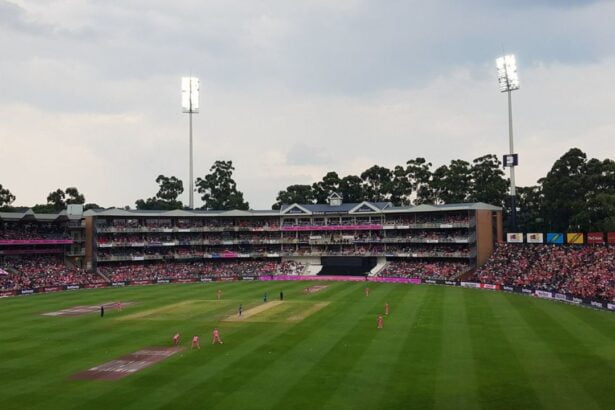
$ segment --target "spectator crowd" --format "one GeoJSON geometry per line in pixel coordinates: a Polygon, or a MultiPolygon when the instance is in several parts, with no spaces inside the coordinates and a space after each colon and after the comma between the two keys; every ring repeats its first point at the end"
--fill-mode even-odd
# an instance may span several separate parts
{"type": "Polygon", "coordinates": [[[476,272],[477,277],[480,282],[512,286],[528,287],[548,291],[570,294],[577,297],[586,298],[598,298],[609,301],[615,301],[615,247],[605,245],[587,246],[565,245],[527,244],[500,244],[489,261],[476,272]]]}

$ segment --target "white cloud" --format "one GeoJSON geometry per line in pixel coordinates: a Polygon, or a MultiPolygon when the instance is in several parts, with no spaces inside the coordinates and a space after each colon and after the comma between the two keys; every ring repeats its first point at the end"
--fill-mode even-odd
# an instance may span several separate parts
{"type": "Polygon", "coordinates": [[[175,4],[159,1],[22,1],[0,20],[0,44],[5,56],[0,62],[0,182],[16,194],[20,205],[42,202],[50,190],[77,184],[89,200],[104,205],[125,205],[156,193],[154,178],[161,173],[187,179],[187,118],[179,108],[179,77],[190,72],[202,79],[202,112],[195,117],[195,174],[202,177],[217,158],[234,160],[238,185],[254,208],[270,207],[278,191],[291,184],[313,183],[331,169],[343,176],[378,164],[391,167],[421,155],[439,166],[453,158],[472,159],[486,153],[503,154],[507,149],[506,100],[498,91],[492,59],[502,51],[493,35],[497,22],[504,28],[518,24],[513,47],[519,58],[522,89],[513,94],[516,146],[521,159],[517,180],[520,185],[532,184],[545,173],[554,160],[574,145],[601,159],[615,153],[614,94],[604,85],[615,70],[615,46],[608,40],[615,32],[607,17],[615,10],[612,3],[595,3],[586,7],[521,7],[503,17],[504,9],[478,1],[462,5],[440,1],[423,3],[420,14],[410,1],[383,7],[381,2],[351,1],[182,2],[175,4]]]}

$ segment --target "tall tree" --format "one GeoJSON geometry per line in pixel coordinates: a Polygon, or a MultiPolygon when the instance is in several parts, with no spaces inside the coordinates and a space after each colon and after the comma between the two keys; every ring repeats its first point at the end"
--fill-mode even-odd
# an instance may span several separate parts
{"type": "Polygon", "coordinates": [[[410,198],[412,191],[412,183],[405,168],[398,165],[391,171],[392,177],[388,190],[390,195],[389,199],[395,206],[405,206],[411,204],[410,198]]]}
{"type": "Polygon", "coordinates": [[[501,167],[501,163],[496,155],[489,154],[480,157],[473,160],[473,164],[471,169],[472,185],[469,200],[473,202],[482,202],[498,206],[504,206],[505,201],[509,184],[501,167]]]}
{"type": "Polygon", "coordinates": [[[470,196],[472,185],[472,172],[470,164],[466,161],[462,160],[452,160],[449,166],[444,165],[435,170],[432,176],[432,186],[434,190],[434,195],[438,203],[459,203],[466,202],[470,196]]]}
{"type": "Polygon", "coordinates": [[[78,189],[75,187],[68,187],[70,188],[66,188],[65,193],[68,197],[66,200],[66,204],[84,204],[85,202],[85,198],[83,194],[79,193],[78,189]]]}
{"type": "Polygon", "coordinates": [[[48,194],[47,199],[47,205],[54,209],[55,211],[59,211],[65,208],[66,203],[65,202],[65,198],[66,196],[63,190],[58,188],[57,190],[52,192],[48,194]]]}
{"type": "Polygon", "coordinates": [[[168,177],[161,174],[156,179],[156,181],[159,185],[159,190],[155,196],[146,200],[140,199],[135,202],[137,209],[152,210],[167,210],[182,209],[183,205],[182,202],[177,199],[184,191],[183,182],[174,176],[168,177]]]}
{"type": "Polygon", "coordinates": [[[413,190],[416,194],[414,202],[417,205],[425,203],[434,204],[436,200],[433,187],[432,186],[432,170],[431,172],[432,163],[428,162],[423,157],[417,157],[417,158],[407,161],[406,166],[406,173],[411,184],[413,190]]]}
{"type": "Polygon", "coordinates": [[[344,202],[350,203],[354,203],[363,201],[366,196],[364,191],[363,180],[359,177],[355,175],[348,175],[341,179],[339,186],[339,193],[342,197],[344,202]]]}
{"type": "Polygon", "coordinates": [[[302,204],[307,204],[314,203],[314,193],[311,185],[304,185],[298,184],[289,186],[283,191],[279,191],[275,204],[273,204],[272,209],[280,209],[282,204],[291,204],[295,203],[302,204]]]}
{"type": "Polygon", "coordinates": [[[365,200],[377,202],[382,201],[387,201],[390,197],[390,193],[392,177],[393,175],[391,170],[385,167],[375,165],[363,172],[360,176],[364,183],[364,192],[366,197],[365,200]]]}
{"type": "Polygon", "coordinates": [[[11,203],[15,201],[16,197],[10,192],[8,188],[4,188],[0,183],[0,208],[7,207],[9,207],[11,203]]]}
{"type": "Polygon", "coordinates": [[[588,190],[586,186],[587,160],[586,154],[578,148],[572,148],[556,161],[546,176],[540,180],[544,197],[544,216],[547,229],[558,231],[565,231],[569,229],[572,216],[581,211],[586,202],[586,195],[588,190]]]}
{"type": "MultiPolygon", "coordinates": [[[[518,229],[525,232],[540,232],[544,230],[543,207],[544,199],[542,193],[541,186],[537,185],[535,186],[521,187],[517,187],[516,192],[516,205],[518,209],[517,220],[518,229]]],[[[507,218],[509,213],[509,208],[505,208],[507,218]]]]}
{"type": "Polygon", "coordinates": [[[249,209],[249,203],[244,201],[243,193],[237,190],[236,183],[232,177],[233,172],[235,169],[232,164],[232,161],[216,161],[210,169],[210,173],[203,178],[197,178],[196,184],[198,193],[203,194],[201,198],[204,202],[203,209],[227,210],[232,209],[240,209],[245,210],[249,209]]]}
{"type": "Polygon", "coordinates": [[[321,181],[313,184],[312,189],[316,202],[322,204],[327,203],[328,197],[334,192],[338,192],[339,189],[340,179],[336,172],[328,172],[321,181]]]}

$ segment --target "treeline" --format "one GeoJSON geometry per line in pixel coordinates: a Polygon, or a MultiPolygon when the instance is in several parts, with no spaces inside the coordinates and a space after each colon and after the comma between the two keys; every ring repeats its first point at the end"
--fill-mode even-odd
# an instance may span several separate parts
{"type": "MultiPolygon", "coordinates": [[[[441,204],[467,202],[483,202],[504,207],[506,219],[510,213],[509,181],[496,155],[488,154],[469,162],[457,159],[436,168],[424,158],[419,157],[391,168],[374,165],[360,174],[341,177],[334,171],[327,172],[320,181],[309,184],[294,184],[279,192],[272,209],[279,209],[283,204],[300,203],[325,203],[332,192],[340,194],[345,202],[386,201],[398,205],[441,204]]],[[[554,163],[550,171],[533,186],[517,187],[517,231],[615,231],[615,160],[588,159],[586,154],[578,148],[572,148],[554,163]]],[[[203,202],[201,209],[220,210],[238,209],[247,210],[249,206],[233,177],[234,167],[232,161],[216,161],[207,174],[196,179],[195,186],[203,202]]],[[[173,176],[159,175],[156,179],[160,189],[153,197],[135,201],[136,208],[161,210],[188,209],[178,198],[184,191],[183,181],[173,176]]],[[[85,204],[84,196],[73,186],[64,190],[58,189],[48,195],[46,204],[40,204],[33,207],[34,212],[60,212],[68,203],[84,204],[86,209],[101,208],[96,204],[85,204]]],[[[0,184],[0,210],[14,210],[11,205],[17,198],[0,184]]]]}

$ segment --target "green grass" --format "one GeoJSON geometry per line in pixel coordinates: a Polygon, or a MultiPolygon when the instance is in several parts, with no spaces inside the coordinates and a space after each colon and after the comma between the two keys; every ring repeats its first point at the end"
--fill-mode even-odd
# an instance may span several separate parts
{"type": "Polygon", "coordinates": [[[303,295],[304,282],[238,282],[178,285],[167,285],[76,291],[0,300],[0,409],[175,409],[179,408],[206,409],[357,409],[388,408],[392,409],[537,408],[568,409],[615,409],[615,314],[516,295],[458,288],[371,283],[369,298],[363,295],[364,283],[337,282],[317,294],[303,295]],[[144,370],[117,381],[71,381],[69,376],[148,346],[169,346],[174,332],[181,331],[185,348],[193,334],[201,335],[201,351],[185,351],[144,370]],[[117,300],[136,302],[121,312],[107,310],[104,319],[96,313],[75,317],[49,317],[40,314],[80,305],[92,305],[117,300]],[[273,301],[283,289],[286,301],[242,321],[228,321],[242,302],[245,311],[262,305],[262,295],[266,290],[273,301]],[[376,330],[376,319],[387,301],[392,308],[383,330],[376,330]],[[219,327],[225,345],[209,345],[213,327],[219,327]],[[224,290],[223,300],[216,301],[216,289],[224,290]]]}

